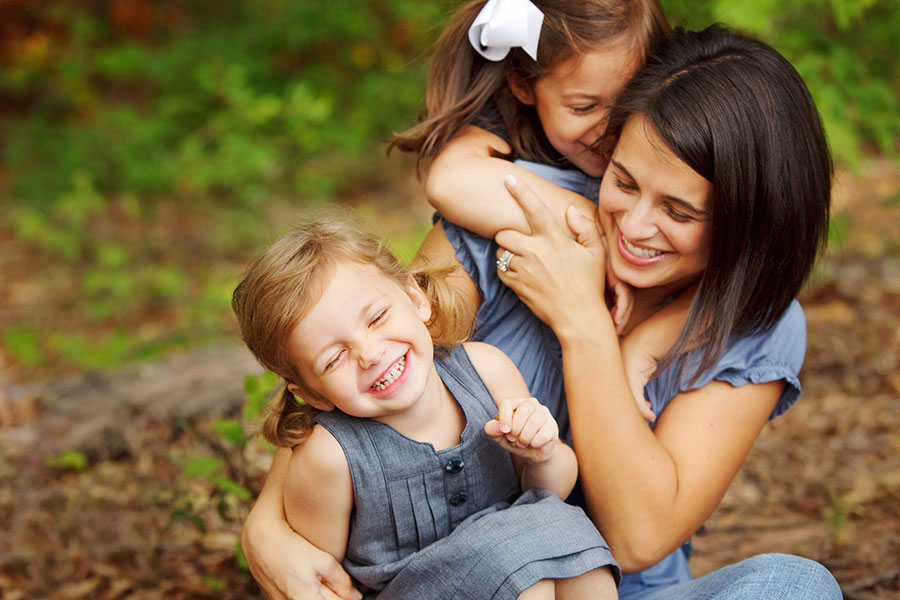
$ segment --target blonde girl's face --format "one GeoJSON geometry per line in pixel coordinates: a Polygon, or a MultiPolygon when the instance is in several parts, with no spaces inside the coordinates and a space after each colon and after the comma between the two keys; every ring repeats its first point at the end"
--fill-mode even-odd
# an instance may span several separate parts
{"type": "MultiPolygon", "coordinates": [[[[352,416],[375,419],[390,424],[393,419],[413,408],[437,375],[433,363],[433,344],[425,323],[431,316],[429,301],[419,289],[403,289],[373,266],[348,261],[335,266],[319,300],[289,334],[285,343],[288,354],[294,361],[304,382],[325,400],[306,399],[314,406],[322,410],[338,409],[352,416]]],[[[290,392],[300,393],[296,386],[289,385],[290,392]]]]}
{"type": "Polygon", "coordinates": [[[513,90],[520,101],[535,107],[545,134],[551,145],[573,165],[592,177],[602,177],[609,161],[609,149],[595,147],[605,132],[610,106],[642,64],[640,56],[627,43],[612,43],[607,47],[590,51],[583,55],[574,57],[558,65],[549,75],[537,80],[532,90],[513,85],[513,90]]]}
{"type": "Polygon", "coordinates": [[[636,288],[656,288],[673,293],[697,279],[705,269],[709,261],[712,231],[711,220],[713,185],[673,153],[641,116],[634,116],[627,122],[613,153],[599,192],[598,210],[609,215],[608,224],[609,265],[618,278],[636,288]]]}

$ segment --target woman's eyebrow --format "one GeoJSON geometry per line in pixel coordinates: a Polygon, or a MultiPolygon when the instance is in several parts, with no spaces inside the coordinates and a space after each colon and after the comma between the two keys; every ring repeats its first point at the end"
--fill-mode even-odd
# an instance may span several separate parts
{"type": "Polygon", "coordinates": [[[678,204],[688,210],[700,216],[709,216],[709,212],[699,209],[687,201],[677,197],[666,195],[665,194],[664,198],[678,204]]]}
{"type": "MultiPolygon", "coordinates": [[[[665,195],[664,198],[680,205],[686,209],[700,216],[708,216],[710,212],[699,209],[689,202],[683,199],[669,195],[665,195]]],[[[614,159],[611,159],[611,163],[613,164],[625,175],[633,181],[635,181],[635,179],[625,167],[621,163],[614,159]]]]}

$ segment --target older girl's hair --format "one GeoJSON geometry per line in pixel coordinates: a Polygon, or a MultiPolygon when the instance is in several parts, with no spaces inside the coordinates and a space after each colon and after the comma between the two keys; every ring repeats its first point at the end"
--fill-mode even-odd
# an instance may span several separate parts
{"type": "Polygon", "coordinates": [[[802,78],[785,58],[764,43],[738,34],[716,24],[700,32],[677,30],[630,82],[611,111],[606,135],[618,137],[629,118],[640,116],[674,154],[713,185],[710,260],[702,275],[686,323],[675,345],[659,364],[657,374],[678,360],[682,373],[690,364],[691,382],[715,363],[724,351],[729,336],[765,332],[775,324],[801,289],[827,239],[833,164],[818,112],[802,78]]]}
{"type": "Polygon", "coordinates": [[[507,80],[514,75],[530,88],[539,79],[548,75],[560,64],[571,58],[610,44],[630,44],[642,62],[659,41],[669,34],[669,26],[658,0],[531,0],[544,14],[536,62],[520,48],[513,48],[503,61],[493,62],[482,57],[470,45],[467,33],[470,26],[485,4],[485,0],[476,0],[465,4],[455,14],[437,42],[427,85],[425,106],[417,125],[393,138],[389,146],[418,153],[417,166],[420,176],[449,141],[477,118],[485,121],[496,119],[493,123],[484,122],[488,128],[506,130],[515,156],[552,164],[557,161],[548,155],[546,139],[535,109],[520,102],[513,93],[507,80]],[[486,106],[496,110],[486,114],[486,106]]]}
{"type": "Polygon", "coordinates": [[[346,223],[332,220],[316,220],[304,224],[276,241],[257,258],[233,293],[232,307],[239,323],[241,337],[262,366],[283,378],[286,383],[270,406],[262,428],[263,436],[274,445],[290,447],[300,443],[311,428],[317,410],[288,391],[287,384],[299,386],[304,398],[321,399],[301,378],[295,364],[284,348],[288,335],[319,299],[336,265],[348,261],[373,266],[403,289],[410,289],[411,277],[429,298],[433,314],[426,325],[436,345],[452,346],[468,339],[471,319],[467,318],[465,307],[445,278],[456,269],[452,266],[438,266],[412,270],[406,267],[377,239],[346,223]]]}

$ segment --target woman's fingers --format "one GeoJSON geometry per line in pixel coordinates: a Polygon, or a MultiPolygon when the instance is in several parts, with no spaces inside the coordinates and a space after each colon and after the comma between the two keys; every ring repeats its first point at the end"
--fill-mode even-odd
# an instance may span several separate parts
{"type": "Polygon", "coordinates": [[[505,185],[512,196],[522,209],[531,228],[532,233],[536,234],[546,231],[548,227],[555,227],[556,225],[552,214],[543,202],[528,185],[509,173],[505,179],[505,185]]]}
{"type": "Polygon", "coordinates": [[[583,246],[590,248],[594,248],[602,245],[603,232],[598,227],[597,223],[578,211],[574,205],[569,205],[566,210],[566,218],[567,224],[578,242],[583,246]]]}

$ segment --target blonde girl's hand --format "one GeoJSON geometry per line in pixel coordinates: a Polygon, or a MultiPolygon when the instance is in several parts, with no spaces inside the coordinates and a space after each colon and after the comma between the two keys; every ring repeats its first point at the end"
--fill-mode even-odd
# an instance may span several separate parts
{"type": "Polygon", "coordinates": [[[507,398],[498,402],[498,415],[484,426],[486,434],[511,453],[533,464],[540,464],[550,459],[556,449],[558,437],[558,425],[548,409],[535,398],[507,398]]]}
{"type": "Polygon", "coordinates": [[[294,532],[285,521],[263,530],[264,525],[261,521],[253,527],[255,535],[249,535],[249,529],[245,526],[242,537],[242,547],[254,578],[268,600],[358,600],[362,598],[361,593],[353,587],[351,579],[332,555],[319,549],[294,532]]]}
{"type": "Polygon", "coordinates": [[[606,251],[601,240],[601,233],[596,223],[580,214],[572,205],[567,209],[566,218],[571,231],[567,231],[557,225],[550,211],[525,183],[508,176],[506,183],[511,194],[518,202],[531,226],[532,234],[528,235],[512,230],[502,230],[495,238],[499,246],[498,258],[507,250],[514,254],[505,271],[498,268],[498,275],[501,281],[512,289],[537,317],[549,325],[558,334],[570,329],[576,329],[589,315],[595,316],[598,310],[608,313],[605,303],[606,269],[606,251]]]}

